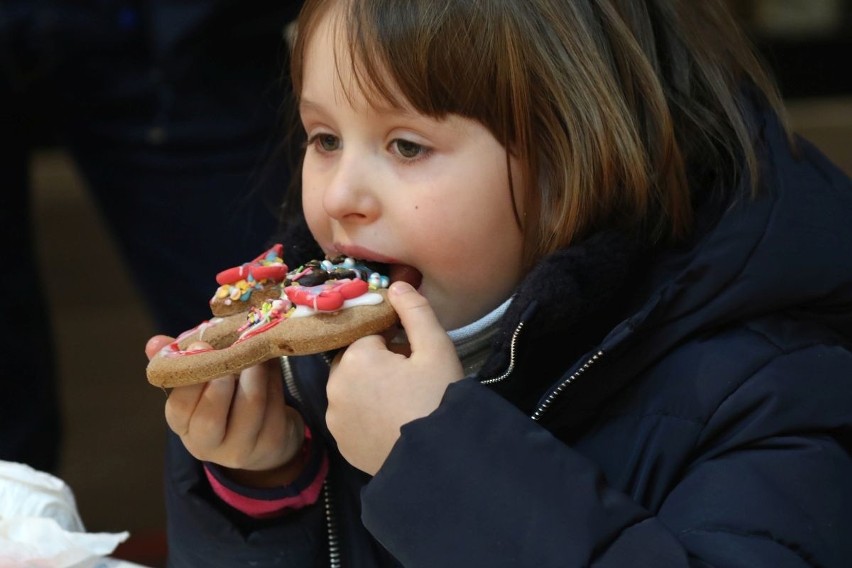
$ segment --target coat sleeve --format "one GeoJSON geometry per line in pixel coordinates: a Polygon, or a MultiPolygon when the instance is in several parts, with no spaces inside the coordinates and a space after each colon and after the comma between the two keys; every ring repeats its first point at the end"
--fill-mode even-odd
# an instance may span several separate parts
{"type": "Polygon", "coordinates": [[[787,389],[789,381],[829,374],[836,383],[837,369],[824,357],[810,353],[783,356],[761,369],[721,403],[708,418],[692,456],[683,463],[683,473],[652,512],[609,484],[595,463],[562,442],[490,390],[469,379],[452,385],[435,413],[403,426],[402,434],[383,467],[363,491],[363,521],[372,534],[409,568],[434,566],[647,567],[768,567],[847,566],[852,554],[848,536],[852,531],[852,459],[838,440],[841,432],[849,442],[852,397],[829,392],[802,403],[801,389],[787,389]]]}
{"type": "Polygon", "coordinates": [[[189,455],[176,435],[169,433],[165,484],[169,550],[168,567],[173,568],[252,566],[259,568],[270,567],[304,567],[323,566],[326,559],[324,520],[321,506],[316,504],[269,519],[256,519],[243,514],[221,501],[214,493],[205,475],[203,464],[189,455]]]}

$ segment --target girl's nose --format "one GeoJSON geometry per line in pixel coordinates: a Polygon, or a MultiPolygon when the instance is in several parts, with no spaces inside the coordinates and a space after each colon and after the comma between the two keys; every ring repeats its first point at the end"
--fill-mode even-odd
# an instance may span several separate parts
{"type": "Polygon", "coordinates": [[[326,188],[323,197],[323,205],[328,215],[336,220],[344,222],[370,223],[379,213],[379,203],[376,195],[372,189],[372,185],[375,181],[369,174],[369,160],[353,157],[343,157],[337,165],[337,169],[330,183],[326,188]]]}

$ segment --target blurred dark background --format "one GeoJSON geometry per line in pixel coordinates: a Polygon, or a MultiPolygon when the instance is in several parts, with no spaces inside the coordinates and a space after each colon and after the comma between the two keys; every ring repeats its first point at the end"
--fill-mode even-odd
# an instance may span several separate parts
{"type": "Polygon", "coordinates": [[[852,73],[849,68],[852,55],[852,3],[848,0],[729,0],[731,7],[743,22],[751,38],[775,73],[783,94],[788,98],[839,96],[852,94],[852,73]]]}

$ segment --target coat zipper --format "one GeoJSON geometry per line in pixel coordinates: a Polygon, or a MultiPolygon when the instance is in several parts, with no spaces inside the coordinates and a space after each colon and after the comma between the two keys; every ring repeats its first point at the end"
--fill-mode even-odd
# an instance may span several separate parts
{"type": "MultiPolygon", "coordinates": [[[[341,568],[340,540],[336,516],[331,493],[329,474],[324,482],[322,490],[323,508],[327,535],[329,560],[328,564],[330,568],[341,568]]],[[[288,357],[284,356],[280,360],[285,386],[290,396],[302,404],[302,398],[297,387],[288,357]]],[[[331,360],[326,354],[322,354],[326,363],[330,366],[331,360]]]]}
{"type": "Polygon", "coordinates": [[[535,421],[539,421],[545,412],[551,407],[554,402],[562,393],[566,388],[587,371],[592,366],[600,360],[604,356],[604,351],[599,350],[571,375],[559,384],[556,388],[551,391],[530,417],[535,421]]]}
{"type": "Polygon", "coordinates": [[[323,485],[323,502],[326,525],[328,543],[329,563],[330,568],[342,568],[341,560],[339,536],[337,528],[336,515],[334,510],[330,487],[329,478],[327,477],[323,485]]]}
{"type": "MultiPolygon", "coordinates": [[[[323,485],[323,501],[328,543],[329,563],[329,568],[341,568],[340,538],[339,534],[330,481],[331,472],[329,471],[323,485]]],[[[330,369],[332,359],[327,352],[323,352],[321,356],[330,369]]]]}
{"type": "Polygon", "coordinates": [[[498,383],[504,380],[510,376],[514,369],[516,360],[516,344],[520,333],[523,329],[524,323],[522,320],[518,325],[513,333],[510,345],[510,361],[507,370],[500,376],[480,381],[481,384],[486,385],[490,385],[498,383]]]}
{"type": "MultiPolygon", "coordinates": [[[[604,350],[599,350],[570,376],[562,382],[547,395],[546,399],[542,402],[531,416],[534,421],[539,421],[545,412],[551,407],[553,403],[562,393],[565,389],[589,369],[593,365],[599,361],[604,354],[604,350]]],[[[503,381],[509,377],[514,370],[516,359],[517,340],[524,327],[524,323],[522,320],[518,325],[513,333],[510,345],[510,360],[507,370],[502,374],[493,378],[480,381],[482,385],[492,385],[503,381]]]]}
{"type": "Polygon", "coordinates": [[[286,389],[290,396],[301,404],[303,403],[302,398],[295,383],[292,369],[287,356],[282,356],[280,359],[280,365],[286,389]]]}

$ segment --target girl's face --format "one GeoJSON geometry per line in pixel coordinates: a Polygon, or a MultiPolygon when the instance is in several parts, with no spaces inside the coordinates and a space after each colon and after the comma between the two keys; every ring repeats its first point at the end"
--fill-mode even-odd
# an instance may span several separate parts
{"type": "MultiPolygon", "coordinates": [[[[307,49],[299,111],[308,139],[302,174],[303,208],[310,230],[327,255],[341,254],[389,264],[391,280],[408,280],[428,299],[444,329],[455,329],[480,318],[508,298],[521,276],[523,238],[513,211],[506,150],[482,124],[453,114],[440,120],[406,109],[371,106],[351,75],[347,48],[336,38],[346,34],[335,34],[336,18],[327,16],[315,31],[307,49]]],[[[516,193],[524,188],[521,178],[513,178],[516,193]]],[[[520,172],[519,164],[512,161],[511,172],[520,172]]],[[[514,197],[522,204],[521,194],[514,197]]]]}

